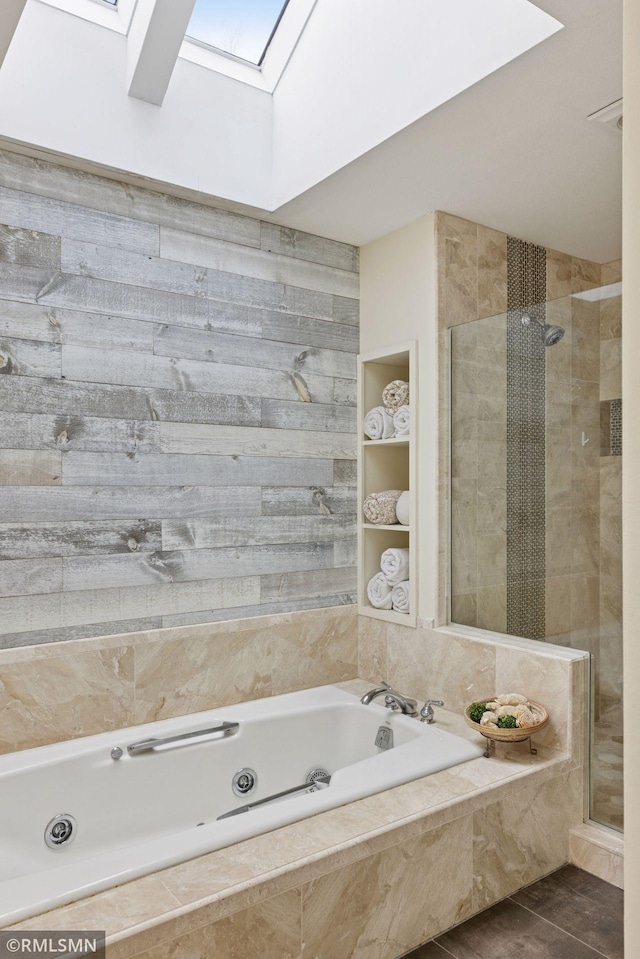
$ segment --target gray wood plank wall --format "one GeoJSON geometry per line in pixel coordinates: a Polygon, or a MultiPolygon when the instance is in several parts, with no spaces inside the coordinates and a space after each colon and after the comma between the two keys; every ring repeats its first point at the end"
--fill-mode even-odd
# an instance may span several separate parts
{"type": "Polygon", "coordinates": [[[358,249],[247,217],[0,151],[0,647],[27,645],[355,602],[355,357],[358,347],[358,249]]]}

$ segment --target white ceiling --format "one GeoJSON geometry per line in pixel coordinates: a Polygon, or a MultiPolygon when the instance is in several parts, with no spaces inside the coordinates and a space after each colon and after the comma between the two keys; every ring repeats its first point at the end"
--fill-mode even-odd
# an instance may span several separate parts
{"type": "Polygon", "coordinates": [[[361,245],[379,237],[435,209],[445,210],[536,243],[600,262],[617,259],[621,252],[621,135],[586,117],[622,95],[622,0],[535,0],[535,4],[564,24],[565,28],[274,212],[270,218],[284,225],[361,245]]]}
{"type": "MultiPolygon", "coordinates": [[[[439,208],[520,237],[602,263],[619,257],[621,242],[621,135],[586,117],[621,97],[622,0],[396,0],[291,0],[268,56],[280,66],[268,76],[243,65],[253,81],[186,56],[183,36],[193,0],[120,0],[117,9],[85,0],[11,0],[23,13],[0,72],[0,141],[26,152],[60,158],[61,162],[225,207],[252,211],[294,228],[362,245],[439,208]],[[127,78],[127,64],[135,68],[152,88],[141,95],[127,78]]],[[[0,61],[11,33],[9,18],[0,18],[0,61]]],[[[238,65],[211,51],[203,51],[236,69],[238,65]]]]}

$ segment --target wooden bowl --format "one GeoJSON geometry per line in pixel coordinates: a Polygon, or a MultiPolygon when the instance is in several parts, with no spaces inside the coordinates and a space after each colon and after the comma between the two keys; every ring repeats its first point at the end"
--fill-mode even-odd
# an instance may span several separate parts
{"type": "MultiPolygon", "coordinates": [[[[501,728],[494,726],[482,726],[471,719],[469,713],[472,703],[465,709],[464,716],[465,720],[470,727],[488,739],[501,742],[523,742],[542,730],[548,724],[549,718],[547,710],[541,705],[533,701],[528,701],[527,705],[535,715],[540,717],[539,722],[532,726],[524,728],[501,728]]],[[[480,699],[475,701],[480,703],[493,701],[492,697],[484,700],[480,699]]]]}

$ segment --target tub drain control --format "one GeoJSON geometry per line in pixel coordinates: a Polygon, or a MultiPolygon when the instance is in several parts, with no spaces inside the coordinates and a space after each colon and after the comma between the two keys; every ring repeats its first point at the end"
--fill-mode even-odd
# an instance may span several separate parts
{"type": "Polygon", "coordinates": [[[256,788],[258,779],[257,774],[253,769],[247,767],[242,769],[235,774],[232,781],[232,789],[235,795],[241,797],[251,794],[256,788]]]}
{"type": "Polygon", "coordinates": [[[77,829],[77,823],[74,817],[68,814],[59,814],[52,819],[47,825],[45,829],[44,837],[46,845],[51,848],[56,849],[71,842],[75,837],[77,829]]]}

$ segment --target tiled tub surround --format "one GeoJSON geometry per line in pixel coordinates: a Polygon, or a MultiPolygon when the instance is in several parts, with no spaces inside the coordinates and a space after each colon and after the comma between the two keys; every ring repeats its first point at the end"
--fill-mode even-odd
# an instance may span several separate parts
{"type": "Polygon", "coordinates": [[[192,626],[0,650],[0,752],[5,753],[221,707],[273,695],[352,679],[357,676],[357,618],[355,606],[347,606],[192,626]]]}
{"type": "MultiPolygon", "coordinates": [[[[569,860],[569,829],[581,820],[583,807],[582,768],[568,752],[541,745],[538,756],[530,756],[526,744],[444,771],[169,869],[19,924],[16,928],[42,929],[106,927],[110,958],[197,959],[215,954],[220,959],[243,959],[248,954],[267,959],[393,959],[569,860]]],[[[438,709],[438,725],[468,738],[478,739],[459,715],[438,709]]],[[[360,695],[369,685],[357,680],[345,686],[360,695]]]]}
{"type": "Polygon", "coordinates": [[[240,215],[0,151],[0,375],[0,515],[0,647],[28,645],[355,602],[355,355],[358,349],[358,249],[240,215]]]}
{"type": "Polygon", "coordinates": [[[0,843],[4,850],[0,870],[0,925],[6,925],[279,828],[482,756],[481,745],[372,702],[365,708],[356,694],[329,685],[62,743],[0,757],[0,779],[3,807],[0,843]],[[61,809],[73,814],[79,827],[74,842],[53,852],[43,843],[41,830],[61,809]],[[248,793],[235,795],[231,785],[242,768],[255,771],[255,787],[248,793]],[[128,754],[132,743],[161,742],[167,737],[180,740],[169,747],[128,754]],[[314,769],[330,779],[310,794],[308,790],[314,769]],[[392,738],[393,748],[380,749],[376,744],[381,730],[392,738]],[[293,788],[296,792],[279,801],[267,801],[293,788]],[[114,761],[114,743],[121,751],[114,761]],[[201,734],[216,728],[216,736],[201,734]],[[117,822],[115,831],[104,826],[117,822]]]}

